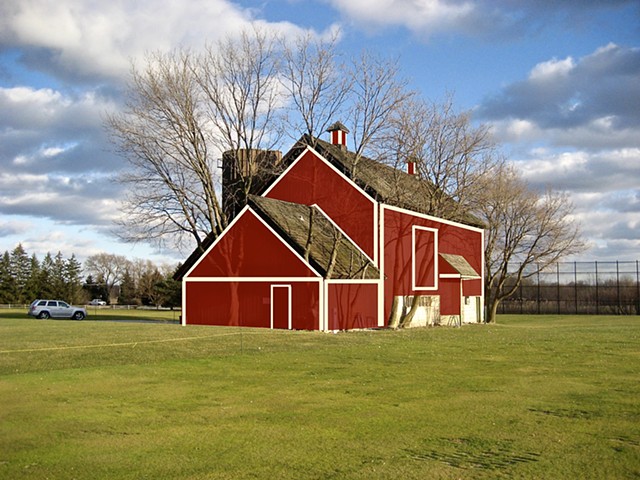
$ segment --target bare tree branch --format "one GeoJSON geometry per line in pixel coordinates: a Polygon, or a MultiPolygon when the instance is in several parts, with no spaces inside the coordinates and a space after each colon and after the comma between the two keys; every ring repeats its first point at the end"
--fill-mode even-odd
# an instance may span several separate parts
{"type": "Polygon", "coordinates": [[[484,182],[484,187],[476,198],[476,211],[487,224],[487,231],[485,235],[485,302],[488,312],[487,321],[495,321],[497,309],[500,302],[514,293],[526,276],[527,267],[534,265],[542,269],[568,255],[578,253],[584,249],[578,228],[571,220],[573,206],[565,194],[549,191],[541,195],[532,190],[528,186],[518,175],[513,167],[505,165],[500,168],[492,179],[484,182]],[[509,268],[517,262],[518,268],[514,271],[509,268]]]}

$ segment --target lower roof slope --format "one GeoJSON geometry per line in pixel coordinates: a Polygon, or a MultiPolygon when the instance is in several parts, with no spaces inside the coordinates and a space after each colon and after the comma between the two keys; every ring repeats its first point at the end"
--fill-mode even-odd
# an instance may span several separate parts
{"type": "Polygon", "coordinates": [[[320,273],[326,278],[345,279],[376,279],[380,277],[379,271],[366,255],[336,227],[334,223],[319,209],[314,206],[309,206],[257,196],[249,196],[249,205],[281,235],[285,238],[296,251],[302,256],[320,273]]]}

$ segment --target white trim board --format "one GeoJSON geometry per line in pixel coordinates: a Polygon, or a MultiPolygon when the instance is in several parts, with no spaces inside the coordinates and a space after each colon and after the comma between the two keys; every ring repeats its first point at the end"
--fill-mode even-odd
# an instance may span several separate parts
{"type": "MultiPolygon", "coordinates": [[[[312,206],[318,209],[322,214],[325,218],[329,220],[331,224],[335,226],[345,238],[349,240],[371,263],[377,267],[376,261],[369,256],[343,229],[317,204],[313,204],[312,206]]],[[[374,234],[374,253],[375,251],[375,236],[374,234]]],[[[377,229],[373,228],[374,232],[377,229]]],[[[374,207],[374,212],[376,210],[374,207]]],[[[375,214],[374,217],[375,220],[375,214]]]]}
{"type": "Polygon", "coordinates": [[[265,191],[261,196],[267,197],[270,192],[288,173],[296,164],[300,162],[307,152],[311,152],[314,155],[354,188],[373,204],[378,203],[370,195],[349,178],[337,169],[334,165],[318,152],[309,145],[305,149],[265,191]]]}
{"type": "Polygon", "coordinates": [[[266,283],[278,282],[301,283],[311,282],[312,283],[319,283],[323,281],[323,278],[311,277],[192,277],[194,278],[184,279],[184,281],[189,283],[224,282],[241,283],[245,282],[266,283]]]}
{"type": "Polygon", "coordinates": [[[412,272],[411,270],[412,290],[417,291],[433,291],[438,290],[439,286],[438,285],[439,272],[438,263],[438,241],[439,231],[435,228],[412,225],[412,235],[411,264],[412,272]],[[433,253],[434,273],[434,285],[428,286],[417,285],[416,278],[417,269],[416,266],[416,231],[423,231],[432,232],[434,239],[433,253]]]}
{"type": "MultiPolygon", "coordinates": [[[[378,207],[379,203],[360,187],[351,179],[344,174],[322,155],[310,146],[307,146],[304,150],[267,189],[263,192],[261,196],[267,198],[269,194],[282,180],[289,172],[292,168],[300,162],[307,152],[311,153],[342,179],[345,181],[372,204],[372,225],[371,225],[373,237],[373,260],[369,255],[364,252],[358,243],[350,239],[372,262],[375,266],[379,267],[378,230],[379,225],[377,221],[378,213],[378,207]]],[[[326,217],[330,219],[336,225],[335,221],[328,215],[316,204],[312,205],[318,207],[326,217]]]]}
{"type": "Polygon", "coordinates": [[[453,221],[421,213],[382,203],[381,204],[384,209],[391,210],[396,212],[414,216],[419,218],[444,224],[454,226],[472,231],[479,233],[483,233],[484,229],[453,221]]]}
{"type": "Polygon", "coordinates": [[[277,240],[285,246],[317,277],[322,278],[322,276],[291,247],[287,241],[283,238],[270,226],[247,204],[241,211],[212,244],[198,259],[183,277],[183,279],[188,279],[192,272],[215,247],[228,233],[239,219],[248,213],[252,214],[259,222],[267,228],[269,232],[273,234],[277,240]]]}

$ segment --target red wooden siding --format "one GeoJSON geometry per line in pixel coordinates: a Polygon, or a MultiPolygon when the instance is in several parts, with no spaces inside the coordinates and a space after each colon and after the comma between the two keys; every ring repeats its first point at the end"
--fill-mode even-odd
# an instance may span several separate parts
{"type": "Polygon", "coordinates": [[[270,230],[259,220],[251,210],[245,210],[237,220],[224,234],[208,253],[199,262],[187,278],[202,277],[305,277],[316,276],[312,270],[270,230]]]}
{"type": "Polygon", "coordinates": [[[330,283],[328,286],[328,330],[340,330],[362,328],[373,328],[378,326],[378,284],[358,284],[330,283]]]}
{"type": "Polygon", "coordinates": [[[412,263],[413,274],[412,284],[415,289],[437,289],[437,277],[438,271],[436,267],[437,247],[437,231],[431,230],[427,230],[421,227],[413,227],[412,250],[412,263]]]}
{"type": "Polygon", "coordinates": [[[463,296],[482,296],[483,292],[483,284],[482,279],[472,279],[468,280],[463,280],[463,296]]]}
{"type": "Polygon", "coordinates": [[[278,180],[266,194],[267,197],[307,205],[318,205],[370,258],[374,258],[374,233],[375,229],[374,220],[375,205],[371,200],[311,151],[307,150],[278,180]]]}
{"type": "MultiPolygon", "coordinates": [[[[423,230],[412,228],[415,226],[438,229],[437,240],[438,253],[449,253],[463,256],[479,275],[482,271],[482,233],[477,230],[429,219],[392,208],[384,208],[384,274],[387,280],[385,283],[384,304],[385,319],[388,319],[392,301],[394,296],[420,294],[440,296],[442,315],[456,315],[460,313],[460,302],[461,298],[460,279],[437,278],[438,288],[434,290],[412,289],[412,272],[413,250],[428,252],[432,241],[427,233],[414,236],[413,232],[423,232],[423,230]]],[[[470,280],[464,282],[468,293],[482,292],[481,280],[470,280]]],[[[437,263],[443,268],[437,274],[457,274],[445,261],[437,263]]],[[[426,278],[430,275],[431,269],[429,265],[423,267],[416,265],[416,272],[425,272],[426,278]]]]}
{"type": "MultiPolygon", "coordinates": [[[[186,286],[186,324],[230,326],[241,326],[270,328],[272,315],[272,285],[282,285],[286,282],[234,282],[230,281],[202,282],[187,281],[186,286]]],[[[293,329],[319,330],[319,282],[291,282],[291,317],[293,329]]],[[[288,328],[286,317],[286,296],[284,288],[275,288],[274,328],[288,328]]]]}
{"type": "Polygon", "coordinates": [[[440,298],[440,315],[460,315],[461,311],[461,294],[460,279],[443,278],[445,279],[440,279],[440,286],[439,290],[440,298]]]}

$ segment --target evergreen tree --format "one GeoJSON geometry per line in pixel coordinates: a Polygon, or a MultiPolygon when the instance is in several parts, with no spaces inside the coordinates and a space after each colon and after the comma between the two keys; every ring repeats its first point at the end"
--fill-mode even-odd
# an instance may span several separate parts
{"type": "Polygon", "coordinates": [[[27,300],[26,291],[26,286],[30,276],[31,264],[30,260],[22,244],[18,244],[10,254],[10,270],[11,276],[15,285],[15,295],[14,302],[19,303],[27,303],[31,301],[27,300]]]}
{"type": "Polygon", "coordinates": [[[82,265],[76,258],[74,254],[70,258],[65,261],[63,269],[66,290],[65,297],[69,303],[78,303],[82,301],[82,280],[81,276],[82,272],[82,265]]]}
{"type": "Polygon", "coordinates": [[[141,303],[137,297],[136,299],[136,286],[135,281],[129,269],[127,268],[124,273],[121,281],[120,288],[120,294],[118,298],[118,303],[122,305],[137,305],[141,303]]]}
{"type": "Polygon", "coordinates": [[[29,302],[38,298],[42,298],[41,291],[41,267],[39,262],[35,254],[32,254],[30,260],[29,276],[25,285],[24,294],[29,302]]]}
{"type": "Polygon", "coordinates": [[[7,304],[14,303],[15,288],[15,284],[11,275],[10,258],[10,254],[6,250],[0,259],[0,303],[7,304]]]}
{"type": "Polygon", "coordinates": [[[176,281],[173,277],[173,272],[167,274],[160,281],[156,283],[155,287],[158,305],[170,308],[180,307],[182,303],[182,285],[180,281],[176,281]]]}
{"type": "Polygon", "coordinates": [[[40,298],[51,298],[55,296],[54,291],[52,278],[54,273],[54,262],[52,257],[49,251],[45,256],[41,264],[40,269],[39,277],[40,291],[40,298]]]}
{"type": "Polygon", "coordinates": [[[64,299],[67,293],[65,273],[65,261],[60,250],[54,258],[51,279],[51,284],[53,296],[57,299],[64,299]]]}
{"type": "Polygon", "coordinates": [[[86,278],[86,279],[82,287],[85,292],[86,296],[91,299],[101,299],[106,301],[107,298],[103,283],[98,282],[90,273],[86,278]]]}

